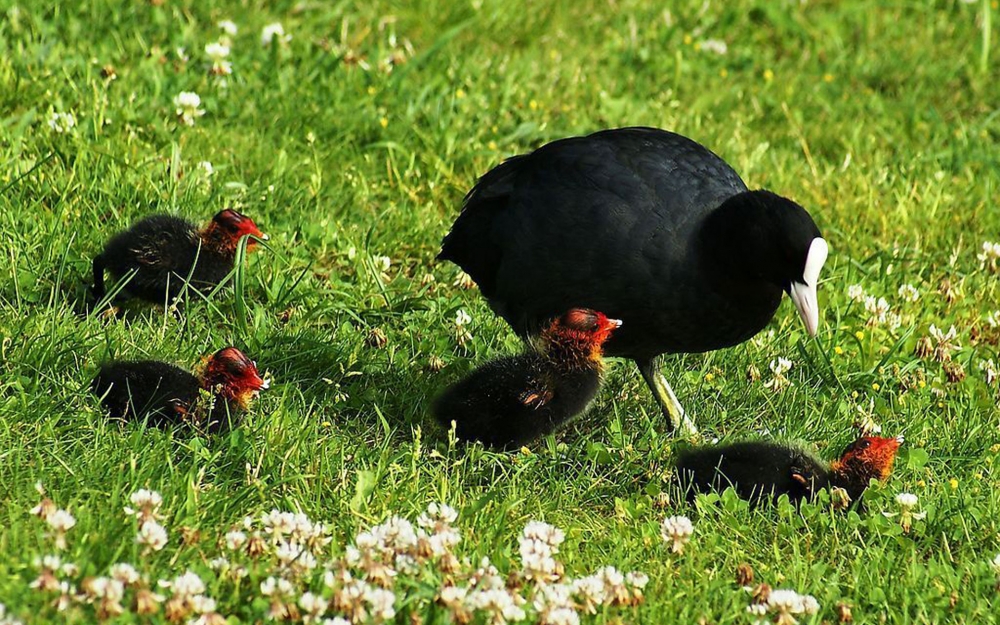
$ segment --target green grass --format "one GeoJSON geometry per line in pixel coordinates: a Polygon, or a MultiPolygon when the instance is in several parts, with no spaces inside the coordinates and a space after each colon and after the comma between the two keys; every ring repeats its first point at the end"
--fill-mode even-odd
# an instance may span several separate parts
{"type": "MultiPolygon", "coordinates": [[[[516,537],[527,520],[543,519],[567,531],[561,557],[575,575],[609,564],[651,575],[645,604],[584,621],[749,623],[747,595],[732,583],[737,565],[750,562],[759,581],[816,595],[822,610],[809,622],[836,621],[836,603],[848,603],[861,623],[997,622],[995,576],[988,563],[1000,549],[1000,388],[988,385],[978,363],[997,358],[1000,333],[985,317],[1000,306],[998,274],[982,268],[976,257],[983,240],[1000,240],[1000,87],[996,78],[995,6],[954,2],[718,2],[714,3],[602,2],[513,3],[498,0],[349,3],[243,1],[44,3],[30,0],[5,8],[0,25],[0,467],[0,601],[27,622],[90,621],[88,608],[55,617],[45,596],[29,588],[36,556],[52,551],[43,524],[30,515],[37,481],[78,519],[65,554],[86,575],[103,575],[111,562],[139,560],[122,507],[140,486],[163,493],[172,543],[143,564],[155,581],[192,568],[212,580],[203,556],[231,524],[275,507],[303,511],[332,525],[336,556],[359,529],[398,513],[413,519],[431,501],[445,501],[460,510],[464,553],[516,564],[516,537]],[[631,362],[613,362],[604,391],[589,414],[526,452],[510,455],[452,445],[427,417],[430,398],[480,362],[520,346],[477,293],[453,285],[457,269],[432,260],[467,190],[491,165],[556,138],[621,125],[654,125],[696,138],[734,165],[751,187],[768,187],[807,206],[832,246],[821,292],[820,338],[808,341],[790,304],[784,302],[766,335],[730,350],[668,358],[666,374],[707,438],[736,439],[761,435],[813,441],[828,458],[856,435],[852,425],[863,412],[908,441],[891,481],[873,492],[865,513],[832,513],[827,504],[753,510],[728,497],[665,505],[673,440],[631,362]],[[91,260],[108,236],[143,215],[163,210],[202,221],[224,206],[236,206],[253,217],[272,240],[249,258],[237,288],[189,305],[180,319],[160,309],[139,310],[124,321],[107,321],[84,310],[91,260]],[[86,386],[102,359],[153,357],[189,366],[229,342],[244,348],[275,381],[237,432],[211,439],[108,423],[86,386]],[[958,329],[965,380],[950,383],[941,364],[912,354],[931,324],[958,329]],[[219,38],[218,19],[238,22],[227,88],[207,74],[203,46],[219,38]],[[901,327],[866,327],[867,312],[846,295],[854,283],[892,303],[901,327]],[[697,530],[685,554],[673,556],[659,538],[658,523],[666,514],[688,514],[697,530]],[[928,516],[906,535],[886,516],[899,492],[915,492],[928,516]],[[791,387],[777,394],[746,377],[780,356],[792,359],[791,387]],[[180,91],[197,91],[207,112],[192,128],[178,125],[171,100],[180,91]],[[260,28],[278,20],[294,38],[284,49],[260,47],[260,28]],[[459,347],[452,322],[459,308],[471,313],[473,342],[459,347]],[[57,135],[46,125],[51,111],[74,112],[77,128],[57,135]],[[199,528],[203,541],[180,549],[181,526],[199,528]],[[699,48],[706,37],[727,42],[723,56],[699,48]],[[386,73],[379,62],[396,51],[407,60],[386,73]],[[906,282],[922,293],[914,304],[896,295],[906,282]],[[384,281],[373,255],[393,261],[384,281]],[[389,339],[381,348],[368,338],[377,327],[389,339]],[[196,164],[207,159],[216,172],[207,180],[196,164]],[[114,66],[117,80],[102,78],[104,65],[114,66]]],[[[251,623],[263,613],[209,581],[222,612],[251,623]]]]}

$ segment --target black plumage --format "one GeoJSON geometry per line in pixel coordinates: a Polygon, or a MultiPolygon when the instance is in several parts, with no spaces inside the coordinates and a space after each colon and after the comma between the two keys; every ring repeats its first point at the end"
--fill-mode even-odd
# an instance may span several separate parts
{"type": "MultiPolygon", "coordinates": [[[[148,361],[122,361],[103,364],[91,384],[91,389],[102,401],[103,405],[113,419],[127,420],[148,417],[151,425],[162,426],[183,422],[197,403],[201,387],[198,378],[183,369],[167,363],[148,361]]],[[[225,402],[218,402],[223,408],[225,402]]]]}
{"type": "Polygon", "coordinates": [[[438,423],[447,428],[455,420],[457,437],[462,440],[479,441],[488,446],[502,448],[515,448],[551,432],[573,417],[584,412],[600,388],[600,372],[595,368],[562,371],[552,368],[543,356],[530,352],[520,355],[495,359],[478,368],[466,378],[447,389],[434,403],[434,413],[438,423]]]}
{"type": "MultiPolygon", "coordinates": [[[[701,352],[738,344],[760,331],[776,312],[783,290],[791,293],[804,318],[815,317],[802,293],[810,289],[815,300],[815,275],[806,290],[804,273],[818,273],[827,250],[810,253],[820,232],[806,211],[793,202],[766,191],[750,191],[732,168],[705,147],[680,135],[651,128],[623,128],[552,142],[531,153],[509,159],[484,175],[466,196],[463,209],[443,243],[439,258],[455,262],[474,279],[492,307],[520,336],[531,336],[553,315],[574,306],[593,308],[624,322],[605,347],[606,355],[633,358],[663,407],[677,426],[683,415],[664,378],[655,369],[655,358],[663,353],[701,352]],[[805,272],[808,256],[817,256],[815,272],[805,272]]],[[[806,321],[813,333],[815,321],[806,321]]]]}
{"type": "Polygon", "coordinates": [[[542,332],[536,344],[521,355],[496,359],[481,366],[464,379],[450,387],[434,402],[433,411],[438,423],[447,428],[455,421],[457,437],[462,440],[479,441],[489,446],[503,448],[517,447],[552,431],[587,408],[599,390],[603,368],[601,346],[621,324],[619,320],[607,318],[604,314],[587,309],[573,309],[551,322],[542,332]]]}
{"type": "Polygon", "coordinates": [[[133,361],[118,361],[102,364],[98,373],[91,383],[91,391],[100,398],[103,406],[111,418],[121,420],[139,420],[147,418],[150,425],[163,427],[185,423],[193,425],[207,432],[215,432],[225,428],[237,414],[248,406],[251,399],[261,390],[267,388],[267,383],[259,375],[255,364],[236,348],[227,346],[206,359],[197,376],[171,364],[153,360],[133,361]]]}
{"type": "Polygon", "coordinates": [[[731,485],[740,497],[753,501],[775,498],[786,493],[792,501],[810,498],[815,492],[830,485],[831,473],[826,463],[800,448],[769,442],[753,441],[723,445],[687,449],[680,452],[676,462],[677,477],[691,499],[698,492],[721,491],[731,485]]]}
{"type": "Polygon", "coordinates": [[[677,478],[691,500],[697,492],[720,491],[732,486],[740,497],[751,501],[774,500],[784,493],[794,502],[812,498],[818,490],[838,487],[845,491],[849,501],[859,501],[872,479],[887,480],[903,437],[861,437],[846,447],[840,458],[828,463],[798,446],[767,441],[752,441],[684,449],[679,452],[675,464],[677,478]]]}
{"type": "Polygon", "coordinates": [[[233,269],[239,237],[249,234],[265,239],[252,220],[228,208],[217,214],[206,228],[199,230],[194,223],[178,217],[166,215],[154,215],[141,219],[130,228],[113,236],[93,262],[94,295],[100,300],[106,293],[104,280],[106,270],[117,280],[128,277],[128,282],[123,291],[124,297],[133,297],[155,303],[163,303],[180,295],[186,283],[203,293],[209,292],[222,282],[233,269]]]}

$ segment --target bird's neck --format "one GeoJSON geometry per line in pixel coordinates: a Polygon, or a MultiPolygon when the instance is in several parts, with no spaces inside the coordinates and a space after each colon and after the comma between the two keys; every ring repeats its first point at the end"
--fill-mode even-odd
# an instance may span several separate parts
{"type": "Polygon", "coordinates": [[[771,219],[766,204],[758,197],[759,191],[745,191],[729,198],[707,216],[701,230],[699,241],[700,252],[704,262],[723,277],[744,280],[749,277],[763,279],[762,252],[769,248],[767,225],[771,219]]]}
{"type": "Polygon", "coordinates": [[[539,351],[547,362],[555,369],[573,371],[595,370],[599,372],[603,371],[603,363],[601,346],[592,342],[583,340],[569,333],[544,331],[540,339],[541,347],[539,351]]]}
{"type": "Polygon", "coordinates": [[[202,249],[206,252],[229,258],[235,257],[236,251],[238,244],[238,239],[233,238],[229,233],[225,232],[212,221],[204,229],[199,232],[199,237],[201,241],[202,249]]]}
{"type": "Polygon", "coordinates": [[[831,462],[832,481],[834,485],[846,490],[853,500],[858,499],[867,487],[872,479],[887,480],[889,470],[885,467],[876,466],[859,458],[848,457],[831,462]]]}

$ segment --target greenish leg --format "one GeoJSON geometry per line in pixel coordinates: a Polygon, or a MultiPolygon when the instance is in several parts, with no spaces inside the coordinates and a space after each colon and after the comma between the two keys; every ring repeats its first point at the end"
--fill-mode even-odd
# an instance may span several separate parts
{"type": "Polygon", "coordinates": [[[698,431],[692,420],[688,417],[669,384],[659,368],[658,359],[652,359],[635,361],[644,379],[671,425],[671,430],[675,433],[685,437],[692,437],[697,435],[698,431]]]}

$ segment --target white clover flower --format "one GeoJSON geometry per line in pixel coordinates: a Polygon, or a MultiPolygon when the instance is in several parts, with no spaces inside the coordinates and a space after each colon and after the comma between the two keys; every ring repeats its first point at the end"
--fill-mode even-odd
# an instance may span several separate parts
{"type": "Polygon", "coordinates": [[[435,529],[441,525],[451,525],[457,520],[458,514],[450,505],[432,502],[428,506],[425,512],[418,516],[417,523],[420,527],[430,530],[435,529]]]}
{"type": "Polygon", "coordinates": [[[221,41],[207,44],[204,50],[206,55],[212,63],[210,74],[217,76],[227,76],[232,74],[232,63],[227,60],[230,53],[230,47],[221,41]]]}
{"type": "Polygon", "coordinates": [[[231,563],[230,563],[229,559],[224,556],[218,556],[208,561],[209,568],[215,571],[221,571],[230,567],[231,563]]]}
{"type": "Polygon", "coordinates": [[[694,530],[693,525],[689,518],[685,516],[671,516],[664,519],[661,524],[661,535],[664,540],[671,544],[671,551],[675,553],[682,553],[685,546],[690,540],[694,530]]]}
{"type": "Polygon", "coordinates": [[[123,511],[129,516],[134,516],[141,520],[160,518],[159,510],[163,502],[162,496],[158,492],[146,489],[139,489],[130,495],[130,503],[135,507],[126,506],[123,511]]]}
{"type": "Polygon", "coordinates": [[[388,621],[394,618],[396,613],[394,607],[396,598],[394,593],[385,589],[369,586],[364,595],[364,598],[368,605],[371,616],[376,622],[388,621]]]}
{"type": "Polygon", "coordinates": [[[991,358],[983,361],[980,361],[978,367],[983,373],[986,384],[991,385],[995,384],[1000,377],[996,364],[991,358]]]}
{"type": "Polygon", "coordinates": [[[238,530],[233,530],[226,533],[224,537],[224,541],[227,549],[234,551],[240,550],[247,542],[248,538],[245,532],[238,530]]]}
{"type": "Polygon", "coordinates": [[[773,374],[773,378],[764,384],[764,387],[776,392],[780,392],[792,384],[785,374],[794,366],[791,360],[782,357],[772,360],[769,364],[769,368],[773,374]]]}
{"type": "Polygon", "coordinates": [[[991,328],[995,328],[1000,327],[1000,310],[996,310],[987,314],[985,319],[987,323],[991,328]]]}
{"type": "Polygon", "coordinates": [[[145,545],[147,551],[161,551],[168,542],[168,535],[166,529],[153,519],[142,522],[135,540],[139,544],[145,545]]]}
{"type": "Polygon", "coordinates": [[[773,360],[769,363],[769,369],[776,375],[782,375],[790,371],[793,366],[792,360],[781,357],[773,360]]]}
{"type": "Polygon", "coordinates": [[[915,508],[918,503],[918,498],[915,494],[909,493],[900,493],[895,496],[896,503],[902,508],[907,509],[915,508]]]}
{"type": "Polygon", "coordinates": [[[290,581],[282,577],[269,577],[260,583],[260,594],[266,597],[286,597],[291,596],[294,591],[294,586],[290,581]]]}
{"type": "Polygon", "coordinates": [[[57,509],[46,517],[46,523],[55,531],[59,533],[64,533],[71,529],[75,526],[76,521],[72,514],[63,509],[57,509]]]}
{"type": "Polygon", "coordinates": [[[352,625],[350,621],[341,617],[335,617],[331,619],[330,618],[322,620],[320,625],[352,625]]]}
{"type": "Polygon", "coordinates": [[[230,47],[220,42],[213,42],[205,45],[204,51],[206,56],[215,63],[226,59],[230,54],[230,47]]]}
{"type": "Polygon", "coordinates": [[[138,572],[131,564],[125,563],[116,563],[109,568],[109,573],[112,578],[126,585],[132,585],[136,583],[140,580],[140,576],[138,572]]]}
{"type": "Polygon", "coordinates": [[[639,571],[633,571],[626,574],[625,579],[626,583],[640,590],[645,588],[648,583],[649,579],[648,575],[639,571]]]}
{"type": "Polygon", "coordinates": [[[468,327],[473,318],[463,309],[458,309],[454,322],[456,339],[460,346],[464,346],[472,340],[473,336],[468,327]]]}
{"type": "Polygon", "coordinates": [[[714,39],[707,39],[700,42],[700,49],[707,52],[711,52],[720,55],[724,55],[727,53],[728,49],[726,42],[722,40],[714,39]]]}
{"type": "Polygon", "coordinates": [[[1000,575],[1000,554],[997,554],[991,562],[990,565],[994,572],[998,575],[1000,575]]]}
{"type": "Polygon", "coordinates": [[[277,22],[266,25],[262,30],[260,38],[261,45],[268,48],[275,41],[279,44],[286,44],[292,39],[291,34],[287,36],[281,23],[277,22]]]}
{"type": "Polygon", "coordinates": [[[201,614],[207,614],[215,612],[217,605],[216,601],[213,599],[200,594],[188,597],[188,601],[194,612],[201,614]]]}
{"type": "Polygon", "coordinates": [[[564,532],[559,528],[547,523],[539,521],[530,521],[526,525],[522,533],[524,538],[541,541],[554,548],[561,544],[565,538],[564,532]]]}
{"type": "Polygon", "coordinates": [[[847,290],[848,297],[853,301],[857,302],[865,300],[865,296],[863,288],[860,284],[854,284],[849,286],[847,290]]]}
{"type": "Polygon", "coordinates": [[[594,574],[573,580],[571,584],[572,593],[578,599],[581,609],[588,613],[592,614],[596,613],[597,607],[605,604],[605,584],[603,578],[599,575],[594,574]]]}
{"type": "Polygon", "coordinates": [[[469,274],[460,270],[456,275],[455,279],[453,280],[452,285],[465,290],[469,290],[475,286],[475,282],[469,274]]]}
{"type": "Polygon", "coordinates": [[[310,619],[304,622],[309,622],[322,616],[328,610],[329,602],[321,596],[310,592],[306,592],[299,598],[298,605],[310,619]]]}
{"type": "Polygon", "coordinates": [[[541,621],[542,625],[579,625],[580,621],[579,614],[571,607],[556,608],[546,613],[545,618],[541,621]]]}
{"type": "Polygon", "coordinates": [[[192,597],[204,593],[206,589],[204,583],[198,575],[188,569],[184,574],[175,577],[169,585],[174,596],[185,597],[192,597]]]}
{"type": "Polygon", "coordinates": [[[121,581],[105,577],[96,577],[91,579],[84,585],[84,592],[94,598],[106,600],[115,603],[119,602],[124,596],[124,585],[121,581]]]}
{"type": "Polygon", "coordinates": [[[376,270],[382,273],[388,272],[391,268],[392,262],[390,257],[382,255],[374,255],[371,257],[372,263],[376,270]]]}
{"type": "Polygon", "coordinates": [[[76,119],[72,112],[57,112],[53,111],[47,121],[48,126],[54,133],[59,134],[69,133],[76,125],[76,119]]]}
{"type": "Polygon", "coordinates": [[[768,612],[777,614],[776,625],[794,625],[799,622],[793,616],[800,614],[815,614],[819,608],[818,601],[810,595],[801,595],[796,591],[788,589],[776,589],[771,591],[764,603],[749,607],[748,611],[762,616],[768,612]]]}
{"type": "Polygon", "coordinates": [[[981,267],[996,273],[998,269],[998,261],[1000,261],[1000,243],[984,241],[982,245],[982,252],[977,255],[977,259],[981,262],[981,267]]]}
{"type": "Polygon", "coordinates": [[[291,534],[296,529],[296,521],[294,513],[272,509],[271,511],[262,515],[261,523],[266,533],[271,535],[277,540],[291,534]]]}
{"type": "Polygon", "coordinates": [[[236,24],[232,21],[227,19],[228,20],[222,20],[217,23],[217,25],[226,35],[231,36],[236,36],[238,32],[238,28],[236,24]]]}
{"type": "Polygon", "coordinates": [[[951,326],[948,332],[944,332],[932,324],[929,329],[929,333],[936,343],[933,351],[935,359],[941,362],[947,362],[951,360],[951,353],[960,349],[961,345],[957,340],[957,331],[954,325],[951,326]]]}
{"type": "Polygon", "coordinates": [[[887,317],[890,311],[890,306],[888,302],[885,298],[876,298],[873,296],[866,296],[864,300],[865,309],[871,316],[867,323],[871,326],[886,323],[887,317]]]}
{"type": "Polygon", "coordinates": [[[520,621],[526,617],[525,611],[518,605],[515,599],[507,589],[491,589],[489,590],[477,590],[469,593],[467,601],[472,609],[486,613],[490,622],[496,625],[502,625],[510,621],[520,621]]]}
{"type": "Polygon", "coordinates": [[[900,517],[900,523],[904,532],[908,533],[911,529],[914,521],[921,520],[926,517],[926,512],[913,512],[918,504],[918,498],[915,494],[909,493],[900,493],[895,496],[895,500],[900,509],[900,513],[894,513],[882,512],[885,517],[892,518],[898,516],[900,517]]]}
{"type": "Polygon", "coordinates": [[[172,100],[176,109],[176,114],[184,125],[193,126],[197,118],[204,115],[205,111],[199,108],[201,104],[200,96],[196,93],[192,92],[181,92],[172,100]]]}
{"type": "Polygon", "coordinates": [[[916,288],[909,284],[904,284],[898,288],[898,295],[907,302],[916,302],[920,296],[919,292],[916,288]]]}

